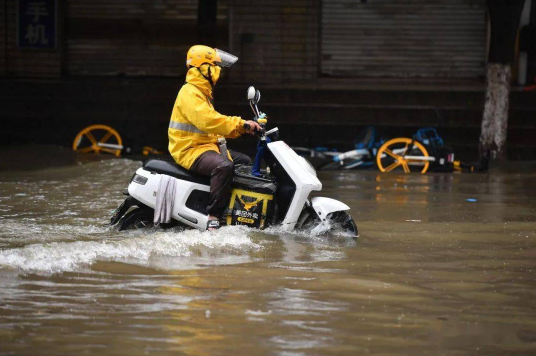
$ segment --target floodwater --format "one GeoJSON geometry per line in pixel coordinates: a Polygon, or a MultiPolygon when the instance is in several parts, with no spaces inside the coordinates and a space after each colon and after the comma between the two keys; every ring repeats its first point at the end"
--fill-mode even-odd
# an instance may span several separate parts
{"type": "Polygon", "coordinates": [[[140,162],[112,159],[88,164],[0,174],[0,355],[366,355],[536,355],[536,173],[452,174],[403,175],[355,171],[319,173],[324,185],[323,195],[347,202],[361,232],[357,242],[343,236],[317,236],[283,233],[275,229],[262,232],[232,227],[213,232],[158,230],[118,232],[106,226],[112,212],[124,198],[121,193],[140,162]]]}

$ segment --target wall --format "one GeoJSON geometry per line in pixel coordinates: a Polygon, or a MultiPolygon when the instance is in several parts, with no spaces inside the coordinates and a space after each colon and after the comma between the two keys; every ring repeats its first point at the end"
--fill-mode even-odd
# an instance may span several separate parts
{"type": "Polygon", "coordinates": [[[234,0],[230,7],[230,51],[241,58],[229,73],[231,81],[238,82],[275,82],[298,81],[316,79],[318,71],[318,39],[319,17],[319,0],[263,0],[254,2],[243,0],[234,0]]]}
{"type": "MultiPolygon", "coordinates": [[[[7,46],[2,47],[2,52],[5,69],[4,68],[5,75],[12,77],[35,78],[59,77],[61,72],[61,44],[55,49],[24,49],[18,48],[17,39],[17,24],[18,0],[4,0],[7,6],[7,21],[6,26],[7,38],[7,46]],[[7,53],[4,52],[6,47],[7,53]]],[[[61,29],[57,29],[60,33],[61,29]]],[[[58,21],[59,26],[61,21],[58,21]]]]}
{"type": "MultiPolygon", "coordinates": [[[[115,0],[111,2],[107,0],[57,0],[58,15],[57,28],[57,49],[20,49],[17,44],[17,24],[18,0],[0,0],[0,76],[24,78],[57,78],[63,75],[80,76],[183,76],[185,71],[185,54],[188,48],[197,42],[197,0],[115,0]]],[[[219,0],[218,5],[216,44],[226,48],[228,41],[228,12],[227,1],[219,0]]]]}
{"type": "Polygon", "coordinates": [[[0,0],[0,76],[5,75],[6,53],[6,45],[7,27],[6,29],[7,21],[7,9],[6,4],[7,6],[6,0],[0,0]]]}
{"type": "MultiPolygon", "coordinates": [[[[194,0],[117,0],[106,3],[102,0],[58,0],[65,17],[64,45],[55,50],[21,50],[16,47],[16,0],[0,0],[0,4],[6,4],[10,12],[0,15],[0,33],[5,26],[1,26],[2,19],[8,17],[8,78],[0,78],[0,144],[35,142],[69,145],[77,132],[87,125],[100,122],[112,125],[126,136],[141,137],[143,143],[165,148],[166,131],[173,102],[184,80],[184,57],[187,47],[196,41],[194,0]],[[22,78],[44,78],[54,80],[18,80],[22,78]]],[[[482,111],[483,86],[473,79],[464,84],[458,79],[442,82],[426,79],[419,81],[364,79],[319,78],[320,0],[283,0],[248,2],[243,0],[219,2],[218,21],[219,46],[241,58],[216,88],[216,108],[224,114],[252,117],[244,99],[247,84],[258,86],[263,93],[262,107],[270,116],[271,124],[280,126],[291,143],[303,145],[329,144],[347,148],[363,125],[378,125],[387,136],[411,134],[420,126],[438,126],[443,137],[460,152],[477,148],[482,111]]],[[[510,158],[530,158],[536,153],[535,92],[525,93],[513,92],[508,135],[510,158]]],[[[5,59],[3,53],[0,59],[0,72],[5,59]]]]}
{"type": "MultiPolygon", "coordinates": [[[[228,73],[229,82],[282,83],[316,80],[320,75],[365,77],[369,76],[390,77],[423,76],[432,78],[446,76],[475,78],[483,75],[485,37],[484,0],[376,0],[367,2],[344,0],[262,0],[254,2],[243,0],[224,1],[218,0],[216,45],[239,56],[240,60],[228,73]]],[[[16,26],[17,0],[0,0],[0,4],[7,4],[7,26],[0,26],[0,36],[7,27],[8,55],[0,59],[0,75],[4,73],[7,59],[7,75],[17,77],[102,76],[159,76],[182,77],[185,71],[184,56],[188,48],[197,42],[197,0],[63,0],[59,0],[59,47],[55,50],[20,50],[16,44],[16,26]]]]}
{"type": "MultiPolygon", "coordinates": [[[[373,90],[366,87],[346,86],[315,88],[308,86],[285,88],[279,86],[259,85],[262,95],[260,109],[269,115],[269,127],[280,127],[282,137],[289,145],[310,146],[324,145],[341,149],[351,149],[353,141],[364,126],[373,125],[387,138],[413,134],[418,127],[435,126],[448,145],[453,147],[458,158],[464,160],[477,156],[484,95],[483,88],[459,88],[447,90],[442,86],[428,87],[424,90],[402,86],[387,85],[373,90]]],[[[46,143],[69,146],[78,131],[91,124],[101,123],[110,125],[118,130],[123,138],[140,146],[149,145],[164,150],[167,146],[167,129],[174,100],[182,84],[181,78],[84,78],[84,80],[40,81],[0,81],[0,145],[34,143],[46,143]]],[[[508,132],[508,155],[510,159],[532,159],[536,153],[536,121],[536,92],[512,91],[508,132]]],[[[245,99],[246,85],[216,86],[216,109],[225,114],[252,118],[252,113],[245,99]]],[[[257,143],[253,137],[229,142],[232,148],[252,150],[257,143]]]]}
{"type": "MultiPolygon", "coordinates": [[[[196,28],[198,0],[115,0],[112,7],[107,0],[68,0],[67,13],[67,71],[69,75],[100,76],[114,76],[118,75],[135,76],[183,76],[185,71],[185,56],[188,48],[196,43],[197,32],[196,28]]],[[[226,44],[228,33],[227,15],[228,11],[226,1],[219,1],[217,24],[217,42],[226,44]]]]}

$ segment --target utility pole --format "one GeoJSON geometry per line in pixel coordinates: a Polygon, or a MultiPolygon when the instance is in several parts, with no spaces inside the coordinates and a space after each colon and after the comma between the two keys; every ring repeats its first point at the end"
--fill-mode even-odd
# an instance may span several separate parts
{"type": "Polygon", "coordinates": [[[529,24],[523,28],[521,32],[520,45],[528,54],[527,73],[527,81],[526,85],[532,89],[536,88],[536,0],[529,0],[532,1],[530,9],[529,24]]]}
{"type": "Polygon", "coordinates": [[[506,159],[506,144],[511,74],[511,65],[513,60],[516,37],[525,0],[486,0],[491,28],[490,45],[488,58],[486,82],[486,95],[481,129],[481,133],[479,146],[480,156],[484,161],[500,159],[506,159]]]}

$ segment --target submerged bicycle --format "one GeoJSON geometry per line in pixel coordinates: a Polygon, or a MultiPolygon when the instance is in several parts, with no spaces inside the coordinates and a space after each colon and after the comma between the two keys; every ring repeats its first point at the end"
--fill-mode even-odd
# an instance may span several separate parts
{"type": "Polygon", "coordinates": [[[325,147],[317,147],[313,149],[301,147],[292,147],[296,152],[312,161],[317,162],[316,168],[323,170],[347,170],[374,167],[375,159],[378,148],[385,142],[379,135],[375,127],[367,126],[354,141],[354,149],[346,152],[340,152],[334,149],[329,150],[325,147]]]}
{"type": "Polygon", "coordinates": [[[376,162],[378,169],[382,172],[389,172],[397,170],[402,170],[406,173],[425,173],[430,170],[438,172],[451,172],[461,165],[459,161],[454,161],[454,155],[453,150],[445,145],[435,128],[423,128],[418,130],[412,138],[402,137],[392,139],[384,143],[378,150],[376,157],[376,162]]]}

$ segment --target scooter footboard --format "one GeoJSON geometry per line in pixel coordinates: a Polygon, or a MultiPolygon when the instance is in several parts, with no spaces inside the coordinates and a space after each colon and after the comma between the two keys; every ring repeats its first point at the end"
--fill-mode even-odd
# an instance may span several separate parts
{"type": "Polygon", "coordinates": [[[350,210],[350,207],[343,203],[337,200],[331,198],[323,197],[313,197],[311,200],[311,204],[314,210],[321,221],[325,220],[328,214],[338,211],[345,211],[350,210]]]}

